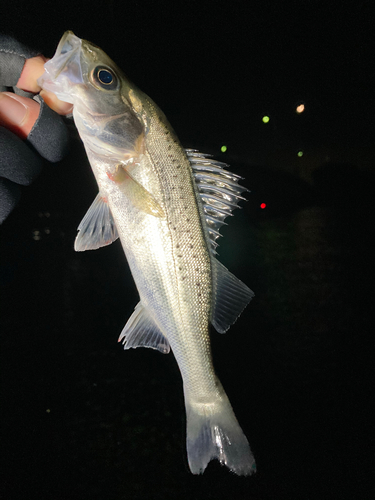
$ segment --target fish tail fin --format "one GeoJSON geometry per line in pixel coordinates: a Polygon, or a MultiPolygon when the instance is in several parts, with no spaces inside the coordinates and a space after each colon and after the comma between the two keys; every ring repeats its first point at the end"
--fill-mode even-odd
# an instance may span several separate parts
{"type": "Polygon", "coordinates": [[[194,474],[202,474],[210,461],[216,458],[233,472],[239,475],[251,475],[256,469],[255,460],[251,451],[248,441],[239,425],[227,396],[218,380],[219,395],[212,401],[206,403],[196,402],[186,397],[187,431],[187,451],[190,470],[194,474]]]}

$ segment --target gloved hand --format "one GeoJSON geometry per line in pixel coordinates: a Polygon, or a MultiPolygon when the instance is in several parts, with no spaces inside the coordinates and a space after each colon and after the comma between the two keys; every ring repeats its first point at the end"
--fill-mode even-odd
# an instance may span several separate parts
{"type": "Polygon", "coordinates": [[[29,185],[39,174],[43,165],[43,158],[51,162],[56,162],[62,159],[68,151],[68,130],[59,114],[67,114],[71,111],[72,105],[57,100],[53,94],[41,90],[35,81],[43,72],[43,65],[47,59],[36,51],[31,50],[10,37],[0,34],[0,215],[0,224],[4,221],[17,203],[21,194],[19,185],[29,185]]]}

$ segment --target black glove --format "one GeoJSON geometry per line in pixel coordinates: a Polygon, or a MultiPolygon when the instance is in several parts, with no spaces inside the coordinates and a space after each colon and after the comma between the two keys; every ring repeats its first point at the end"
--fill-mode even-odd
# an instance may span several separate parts
{"type": "Polygon", "coordinates": [[[0,34],[0,91],[11,91],[22,96],[34,98],[40,105],[39,116],[26,140],[21,139],[4,127],[0,126],[0,224],[4,221],[17,203],[20,197],[20,190],[19,185],[28,185],[40,174],[43,164],[43,158],[51,162],[60,161],[68,151],[69,134],[63,119],[46,105],[41,97],[17,88],[16,84],[20,77],[26,59],[36,56],[41,53],[29,49],[10,37],[0,34]]]}

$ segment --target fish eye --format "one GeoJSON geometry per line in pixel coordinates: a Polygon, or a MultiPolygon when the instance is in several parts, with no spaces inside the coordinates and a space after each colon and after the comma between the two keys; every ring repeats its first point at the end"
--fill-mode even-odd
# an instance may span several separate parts
{"type": "Polygon", "coordinates": [[[111,73],[109,71],[105,70],[100,70],[97,75],[100,82],[106,85],[108,85],[112,83],[113,81],[113,77],[111,73]]]}
{"type": "Polygon", "coordinates": [[[110,69],[106,67],[102,66],[97,66],[92,70],[91,75],[91,79],[93,84],[98,88],[105,90],[116,90],[118,86],[118,79],[114,72],[110,69]]]}

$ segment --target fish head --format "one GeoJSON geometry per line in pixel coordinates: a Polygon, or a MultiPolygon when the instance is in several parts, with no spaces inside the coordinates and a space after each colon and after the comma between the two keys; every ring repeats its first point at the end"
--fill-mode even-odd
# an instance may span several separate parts
{"type": "Polygon", "coordinates": [[[44,66],[45,72],[38,80],[38,84],[44,89],[54,93],[58,99],[73,104],[73,116],[77,127],[82,139],[86,146],[105,156],[115,156],[119,161],[126,160],[138,153],[145,131],[145,125],[140,114],[135,110],[129,95],[134,92],[132,85],[114,62],[108,57],[104,51],[90,42],[79,38],[71,31],[66,31],[60,41],[55,54],[44,66]]]}

